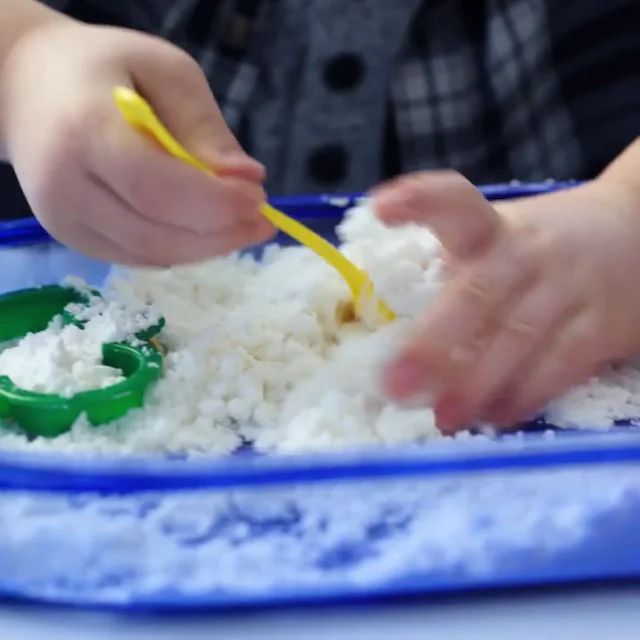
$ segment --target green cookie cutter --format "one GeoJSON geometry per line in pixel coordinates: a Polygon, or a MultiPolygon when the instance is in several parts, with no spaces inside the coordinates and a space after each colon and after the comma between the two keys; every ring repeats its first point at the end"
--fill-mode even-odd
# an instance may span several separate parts
{"type": "MultiPolygon", "coordinates": [[[[162,375],[163,357],[160,349],[154,345],[156,336],[163,328],[165,322],[162,317],[157,324],[139,333],[136,341],[103,344],[103,364],[123,370],[125,380],[104,389],[81,392],[69,397],[32,392],[19,388],[6,376],[0,376],[0,420],[11,420],[29,437],[55,437],[69,430],[80,415],[84,414],[92,425],[101,425],[120,418],[132,409],[142,407],[148,387],[162,375]]],[[[55,316],[61,315],[63,322],[83,326],[84,322],[64,309],[71,303],[88,304],[91,296],[100,295],[96,290],[85,293],[74,288],[54,285],[16,291],[0,296],[0,343],[18,340],[27,334],[43,331],[55,316]]]]}

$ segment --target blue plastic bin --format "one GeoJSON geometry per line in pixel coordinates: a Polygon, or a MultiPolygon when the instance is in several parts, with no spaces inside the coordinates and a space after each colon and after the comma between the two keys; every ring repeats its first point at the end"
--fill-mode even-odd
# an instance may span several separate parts
{"type": "MultiPolygon", "coordinates": [[[[396,450],[372,450],[325,456],[289,457],[236,456],[228,459],[171,460],[151,457],[82,459],[46,454],[0,453],[0,594],[81,606],[136,608],[217,607],[352,598],[640,576],[637,534],[640,529],[640,433],[619,428],[606,434],[562,433],[551,439],[541,432],[495,440],[446,441],[396,450]]],[[[54,282],[71,273],[98,285],[108,270],[107,264],[88,260],[53,243],[33,219],[0,224],[0,291],[54,282]]],[[[353,197],[289,198],[275,203],[329,236],[353,197]]],[[[487,197],[500,198],[538,193],[568,185],[520,185],[486,188],[487,197]]]]}

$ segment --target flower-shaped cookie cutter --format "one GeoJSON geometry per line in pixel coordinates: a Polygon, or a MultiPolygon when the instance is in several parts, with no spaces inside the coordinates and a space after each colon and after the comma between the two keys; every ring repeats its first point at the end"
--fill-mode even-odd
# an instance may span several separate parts
{"type": "MultiPolygon", "coordinates": [[[[132,341],[107,343],[103,345],[103,364],[122,370],[125,380],[105,388],[80,392],[69,397],[28,391],[19,387],[7,376],[0,376],[0,420],[12,421],[29,437],[55,437],[69,430],[83,413],[90,423],[97,426],[116,420],[132,409],[143,406],[146,390],[162,375],[163,355],[156,340],[165,323],[162,317],[155,325],[142,331],[132,341]]],[[[44,331],[54,317],[61,316],[63,323],[82,327],[86,322],[80,313],[78,318],[73,314],[74,304],[89,305],[91,297],[100,294],[93,290],[86,292],[70,287],[53,285],[17,291],[0,296],[0,343],[18,340],[28,334],[44,331]]]]}

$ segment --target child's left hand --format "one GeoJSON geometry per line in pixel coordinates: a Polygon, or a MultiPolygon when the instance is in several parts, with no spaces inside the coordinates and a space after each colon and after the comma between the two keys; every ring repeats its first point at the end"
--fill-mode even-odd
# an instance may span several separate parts
{"type": "Polygon", "coordinates": [[[554,397],[595,373],[602,364],[640,352],[640,209],[636,198],[605,177],[574,190],[491,206],[471,184],[455,173],[435,172],[401,178],[380,188],[373,197],[380,219],[391,225],[412,221],[429,226],[440,239],[453,268],[440,299],[417,326],[385,373],[386,390],[396,400],[408,400],[429,394],[435,403],[438,426],[447,434],[470,426],[478,419],[505,426],[529,418],[554,397]]]}

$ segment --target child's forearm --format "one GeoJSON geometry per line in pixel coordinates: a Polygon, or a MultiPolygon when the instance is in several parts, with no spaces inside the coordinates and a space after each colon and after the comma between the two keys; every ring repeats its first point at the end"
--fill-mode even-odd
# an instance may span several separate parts
{"type": "Polygon", "coordinates": [[[606,188],[607,194],[606,198],[610,208],[624,209],[637,218],[640,225],[640,182],[638,178],[640,174],[640,138],[637,138],[611,162],[608,166],[595,180],[577,188],[559,191],[537,196],[502,201],[496,204],[496,209],[506,216],[518,216],[524,212],[539,210],[544,207],[548,207],[553,203],[557,207],[565,203],[568,207],[574,202],[574,198],[583,198],[595,191],[602,192],[602,185],[606,188]]]}
{"type": "Polygon", "coordinates": [[[44,25],[58,20],[62,21],[70,19],[34,0],[0,0],[0,160],[4,159],[3,120],[2,106],[4,102],[2,94],[3,88],[6,84],[3,80],[8,61],[17,44],[28,34],[44,25]]]}
{"type": "Polygon", "coordinates": [[[629,197],[633,200],[637,208],[638,213],[640,213],[640,137],[638,137],[609,165],[601,175],[600,179],[619,184],[621,189],[629,193],[629,197]]]}

